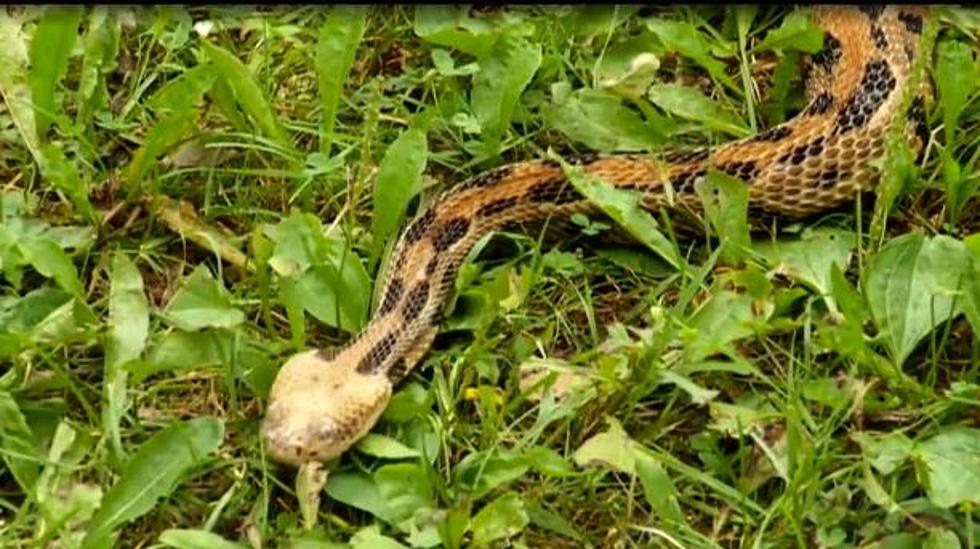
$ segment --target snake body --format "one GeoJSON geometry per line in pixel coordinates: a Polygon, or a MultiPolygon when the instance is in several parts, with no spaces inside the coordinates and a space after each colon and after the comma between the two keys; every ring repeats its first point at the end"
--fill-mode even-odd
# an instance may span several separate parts
{"type": "MultiPolygon", "coordinates": [[[[441,313],[462,262],[478,238],[510,224],[596,211],[568,182],[561,166],[551,161],[529,161],[492,169],[444,192],[407,226],[394,247],[377,310],[366,328],[336,353],[314,350],[293,355],[280,370],[271,390],[269,406],[262,428],[268,453],[278,461],[294,465],[336,458],[366,434],[381,415],[396,385],[426,353],[438,330],[441,313]]],[[[824,31],[824,49],[807,59],[805,82],[808,105],[794,118],[764,132],[716,147],[663,156],[615,155],[581,160],[582,169],[616,187],[641,192],[645,208],[666,206],[667,184],[674,190],[670,207],[698,212],[701,206],[694,187],[710,167],[743,179],[748,187],[750,213],[796,219],[836,208],[872,187],[878,173],[872,162],[883,154],[887,133],[897,114],[923,26],[924,9],[912,6],[813,7],[812,18],[824,31]]],[[[909,120],[924,125],[923,101],[917,96],[909,113],[909,120]]],[[[922,146],[913,126],[909,132],[914,147],[922,146]]]]}

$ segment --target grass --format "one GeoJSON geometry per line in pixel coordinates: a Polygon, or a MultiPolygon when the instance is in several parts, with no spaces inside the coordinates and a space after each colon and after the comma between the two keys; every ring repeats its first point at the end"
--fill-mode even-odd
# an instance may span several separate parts
{"type": "Polygon", "coordinates": [[[599,150],[654,151],[715,144],[776,125],[804,106],[797,60],[821,47],[821,34],[800,11],[777,7],[410,7],[8,8],[0,14],[0,174],[3,222],[0,229],[0,546],[140,546],[449,547],[480,545],[541,547],[972,547],[980,545],[977,523],[980,488],[980,284],[978,12],[975,8],[941,8],[927,29],[936,42],[920,63],[939,89],[926,109],[931,135],[920,161],[894,142],[882,167],[889,198],[748,237],[744,188],[720,176],[709,180],[708,230],[721,239],[676,239],[660,215],[640,213],[633,198],[580,177],[574,180],[610,217],[573,218],[568,237],[557,243],[537,234],[497,234],[472,256],[433,350],[402,385],[372,435],[330,469],[323,492],[264,458],[258,430],[270,384],[284,357],[303,348],[341,345],[369,319],[378,275],[400,226],[441,187],[507,161],[599,150]],[[595,237],[618,226],[639,237],[639,245],[609,244],[595,237]]]}

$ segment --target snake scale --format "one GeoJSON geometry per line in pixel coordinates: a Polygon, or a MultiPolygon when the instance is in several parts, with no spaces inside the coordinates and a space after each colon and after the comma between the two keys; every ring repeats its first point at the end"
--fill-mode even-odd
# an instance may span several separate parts
{"type": "MultiPolygon", "coordinates": [[[[528,161],[490,170],[445,191],[408,225],[394,247],[377,310],[368,325],[343,348],[332,352],[313,350],[294,355],[283,365],[271,389],[269,406],[261,429],[268,452],[276,461],[294,465],[337,458],[370,430],[388,403],[394,387],[426,353],[438,331],[441,314],[462,262],[478,238],[510,224],[597,211],[571,186],[559,165],[549,161],[528,161]]],[[[878,173],[872,162],[884,152],[886,136],[898,112],[923,27],[925,9],[913,6],[825,6],[810,8],[813,21],[824,30],[823,49],[805,60],[806,107],[791,120],[752,136],[718,146],[660,157],[633,155],[598,156],[579,161],[584,170],[618,188],[639,191],[647,208],[665,206],[666,184],[671,186],[675,197],[670,207],[697,211],[701,204],[694,187],[710,167],[743,179],[748,187],[750,214],[798,219],[841,206],[873,187],[878,173]]],[[[908,133],[914,148],[920,148],[924,138],[924,96],[930,90],[924,85],[910,105],[908,133]]]]}

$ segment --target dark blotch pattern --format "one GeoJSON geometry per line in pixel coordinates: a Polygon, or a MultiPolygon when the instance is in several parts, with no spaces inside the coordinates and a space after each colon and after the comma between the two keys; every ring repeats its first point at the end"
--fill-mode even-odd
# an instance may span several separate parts
{"type": "Polygon", "coordinates": [[[508,197],[492,201],[479,208],[477,212],[477,216],[482,218],[486,217],[490,217],[505,211],[513,207],[517,204],[518,200],[516,197],[508,197]]]}
{"type": "Polygon", "coordinates": [[[842,45],[839,39],[830,33],[824,32],[824,43],[823,47],[820,51],[813,55],[812,60],[814,64],[829,72],[833,70],[842,55],[842,45]]]}
{"type": "Polygon", "coordinates": [[[813,157],[822,154],[824,147],[824,137],[821,136],[808,143],[800,145],[785,153],[778,159],[778,163],[790,163],[795,166],[801,164],[809,157],[813,157]]]}
{"type": "Polygon", "coordinates": [[[754,161],[738,161],[718,166],[718,169],[729,175],[736,177],[748,182],[753,180],[758,173],[758,167],[754,161]]]}
{"type": "Polygon", "coordinates": [[[664,156],[664,160],[671,163],[682,163],[703,161],[709,156],[709,148],[704,147],[692,150],[683,150],[667,152],[664,156]]]}
{"type": "Polygon", "coordinates": [[[776,126],[758,134],[751,140],[757,142],[774,142],[779,141],[787,137],[792,133],[792,129],[787,126],[776,126]]]}
{"type": "Polygon", "coordinates": [[[564,177],[560,177],[539,182],[530,188],[526,195],[526,199],[533,203],[551,203],[559,205],[579,200],[580,196],[568,183],[564,177]]]}
{"type": "MultiPolygon", "coordinates": [[[[591,152],[582,152],[584,153],[563,154],[562,156],[565,160],[567,162],[578,165],[589,165],[601,159],[601,155],[591,152]]],[[[556,161],[548,159],[550,160],[541,160],[541,165],[548,168],[559,169],[561,168],[561,164],[556,161]]]]}
{"type": "Polygon", "coordinates": [[[923,20],[921,16],[910,12],[900,11],[897,18],[903,23],[908,31],[917,34],[921,34],[923,30],[923,20]]]}
{"type": "Polygon", "coordinates": [[[869,62],[857,90],[845,104],[838,114],[834,135],[840,135],[856,128],[864,126],[885,100],[890,92],[895,88],[897,81],[887,63],[881,59],[875,59],[869,62]]]}
{"type": "Polygon", "coordinates": [[[695,191],[695,184],[698,178],[703,178],[706,173],[705,168],[682,173],[675,176],[671,183],[676,193],[681,194],[693,194],[695,191]]]}
{"type": "Polygon", "coordinates": [[[413,289],[409,291],[405,298],[402,314],[403,318],[407,320],[412,320],[420,314],[428,299],[429,289],[429,284],[427,280],[421,280],[413,289]]]}
{"type": "Polygon", "coordinates": [[[367,375],[372,374],[378,371],[390,354],[396,342],[396,335],[393,333],[388,333],[377,342],[365,355],[357,365],[356,370],[358,373],[367,375]]]}
{"type": "Polygon", "coordinates": [[[458,241],[465,236],[470,226],[470,220],[463,218],[454,218],[445,222],[437,230],[432,242],[435,249],[440,252],[445,251],[458,241]]]}
{"type": "Polygon", "coordinates": [[[833,98],[829,92],[822,92],[809,103],[803,110],[802,114],[806,116],[813,116],[825,114],[833,105],[833,98]]]}
{"type": "Polygon", "coordinates": [[[391,312],[396,306],[401,297],[404,292],[404,285],[400,279],[393,279],[388,285],[380,305],[378,313],[380,315],[385,315],[391,312]]]}
{"type": "Polygon", "coordinates": [[[874,44],[879,51],[884,51],[888,49],[888,43],[887,38],[882,28],[876,24],[872,24],[870,30],[870,34],[874,44]]]}
{"type": "Polygon", "coordinates": [[[858,7],[862,12],[868,16],[872,21],[876,21],[884,11],[885,7],[884,5],[862,5],[858,7]]]}
{"type": "Polygon", "coordinates": [[[438,263],[438,257],[432,257],[426,266],[426,274],[431,276],[435,273],[438,263]]]}
{"type": "Polygon", "coordinates": [[[914,125],[914,130],[916,134],[924,145],[929,140],[929,129],[926,120],[926,116],[924,100],[922,96],[914,97],[908,113],[908,119],[910,123],[914,125]]]}
{"type": "Polygon", "coordinates": [[[827,189],[832,188],[848,174],[839,170],[837,164],[826,168],[821,172],[817,183],[820,188],[827,189]]]}
{"type": "Polygon", "coordinates": [[[915,48],[912,46],[907,44],[904,46],[904,50],[907,57],[908,62],[911,63],[913,62],[915,55],[915,48]]]}
{"type": "Polygon", "coordinates": [[[420,240],[429,229],[434,221],[436,216],[434,211],[430,209],[423,213],[423,215],[414,221],[405,232],[405,241],[409,243],[414,243],[420,240]]]}
{"type": "Polygon", "coordinates": [[[408,369],[403,358],[400,358],[387,370],[386,375],[390,383],[395,384],[399,383],[406,375],[408,369]]]}
{"type": "Polygon", "coordinates": [[[507,166],[491,170],[473,177],[459,185],[460,190],[489,187],[497,183],[511,173],[511,168],[507,166]]]}

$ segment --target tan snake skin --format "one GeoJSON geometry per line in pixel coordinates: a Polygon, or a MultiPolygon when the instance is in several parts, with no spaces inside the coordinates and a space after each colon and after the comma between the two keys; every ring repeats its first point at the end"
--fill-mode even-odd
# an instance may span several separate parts
{"type": "MultiPolygon", "coordinates": [[[[261,430],[270,455],[278,461],[294,465],[337,458],[370,430],[385,407],[395,386],[428,350],[438,330],[441,313],[464,257],[479,238],[510,223],[596,211],[567,181],[561,167],[545,160],[509,165],[481,174],[443,193],[405,229],[394,249],[378,309],[368,326],[346,346],[335,353],[313,350],[292,356],[279,372],[271,391],[269,408],[261,430]]],[[[664,205],[665,183],[672,185],[676,208],[697,212],[702,208],[694,186],[709,166],[745,180],[749,190],[750,215],[801,218],[852,202],[860,192],[870,189],[878,176],[871,162],[882,155],[887,132],[895,118],[923,27],[924,9],[912,6],[813,7],[814,21],[824,29],[824,48],[808,60],[806,78],[807,107],[792,120],[756,135],[714,148],[666,156],[662,159],[638,155],[599,157],[580,161],[584,169],[620,189],[639,190],[648,208],[664,205]]],[[[918,124],[919,134],[909,131],[915,148],[921,147],[924,120],[922,96],[913,101],[908,118],[918,124]]]]}

